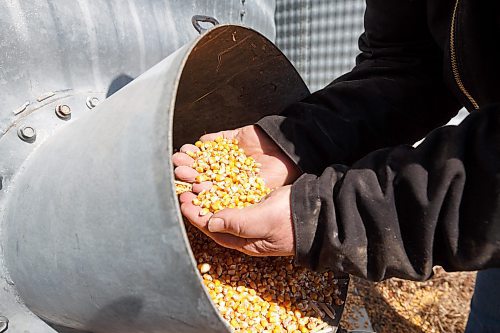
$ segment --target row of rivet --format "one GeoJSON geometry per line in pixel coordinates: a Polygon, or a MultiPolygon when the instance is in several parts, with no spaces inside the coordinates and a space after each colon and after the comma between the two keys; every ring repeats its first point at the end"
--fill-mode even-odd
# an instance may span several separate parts
{"type": "MultiPolygon", "coordinates": [[[[36,130],[32,126],[26,125],[25,126],[18,128],[18,137],[22,140],[29,143],[33,143],[36,138],[36,130]]],[[[60,119],[67,120],[71,118],[71,114],[72,110],[69,106],[64,104],[60,104],[55,107],[55,113],[60,119]]],[[[96,97],[88,97],[86,101],[86,106],[90,109],[96,107],[100,100],[96,97]]]]}
{"type": "MultiPolygon", "coordinates": [[[[32,126],[26,125],[19,128],[17,133],[19,138],[24,141],[30,143],[34,142],[36,138],[36,130],[32,126]]],[[[60,104],[55,107],[55,114],[61,119],[66,120],[71,118],[71,109],[68,105],[60,104]]],[[[7,317],[0,315],[0,333],[6,332],[8,328],[9,321],[7,317]]],[[[99,98],[95,97],[88,97],[86,100],[86,106],[90,109],[96,107],[99,102],[99,98]]],[[[12,112],[17,115],[28,109],[27,108],[31,103],[28,101],[12,112]]],[[[51,92],[45,94],[37,99],[38,103],[46,99],[55,95],[55,93],[51,92]]],[[[2,188],[1,183],[1,176],[0,179],[0,189],[2,188]]]]}
{"type": "MultiPolygon", "coordinates": [[[[24,141],[30,143],[34,142],[36,138],[36,130],[31,126],[26,125],[19,128],[18,133],[19,138],[24,141]]],[[[67,105],[61,104],[56,106],[55,110],[55,114],[61,119],[66,120],[71,117],[71,108],[67,105]]],[[[0,316],[0,333],[6,332],[8,328],[9,321],[7,317],[0,316]]],[[[96,97],[88,97],[86,101],[86,106],[90,109],[94,108],[99,103],[99,99],[96,97]]],[[[25,110],[30,103],[26,102],[24,105],[14,112],[16,115],[20,113],[25,110]]],[[[0,190],[1,188],[1,182],[0,184],[0,190]]]]}

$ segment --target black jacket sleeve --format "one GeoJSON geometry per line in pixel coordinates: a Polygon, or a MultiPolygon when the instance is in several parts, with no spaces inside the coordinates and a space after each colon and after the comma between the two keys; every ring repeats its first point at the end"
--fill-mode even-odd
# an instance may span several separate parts
{"type": "Polygon", "coordinates": [[[490,107],[471,114],[460,126],[445,126],[434,131],[416,148],[405,145],[373,152],[353,164],[349,169],[341,165],[330,166],[319,176],[305,173],[292,187],[292,212],[296,235],[296,259],[299,264],[315,270],[331,269],[337,272],[349,273],[376,281],[392,277],[420,280],[430,277],[433,265],[440,265],[449,271],[482,269],[500,266],[500,107],[490,107]]]}
{"type": "Polygon", "coordinates": [[[426,1],[378,0],[368,0],[365,18],[365,32],[358,41],[362,52],[358,57],[356,67],[349,73],[339,78],[324,89],[313,94],[308,98],[292,105],[279,115],[265,117],[257,123],[299,166],[304,172],[319,174],[329,165],[336,163],[349,165],[374,149],[405,143],[412,143],[422,138],[431,130],[446,123],[459,110],[459,104],[443,83],[443,52],[430,34],[427,22],[426,1]]]}
{"type": "MultiPolygon", "coordinates": [[[[500,266],[500,107],[492,107],[474,113],[459,126],[450,126],[434,130],[417,149],[409,145],[449,120],[458,110],[459,104],[443,82],[443,52],[429,32],[426,1],[368,0],[365,18],[365,32],[360,39],[361,53],[353,70],[303,101],[292,105],[279,115],[266,117],[257,123],[299,166],[305,174],[292,186],[291,202],[296,244],[296,261],[301,265],[316,270],[330,269],[374,280],[396,277],[419,280],[429,278],[433,265],[441,265],[448,270],[473,270],[500,266]]],[[[442,17],[433,16],[433,20],[447,23],[449,11],[442,10],[442,17]]],[[[443,45],[444,33],[439,42],[443,45]]]]}

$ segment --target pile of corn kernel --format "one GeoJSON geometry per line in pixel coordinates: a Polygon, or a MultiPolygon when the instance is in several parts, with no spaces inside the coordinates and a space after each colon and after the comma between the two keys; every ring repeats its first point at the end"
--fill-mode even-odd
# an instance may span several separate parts
{"type": "MultiPolygon", "coordinates": [[[[292,333],[318,332],[328,329],[327,321],[334,318],[333,304],[339,305],[343,302],[338,298],[340,291],[337,287],[337,282],[332,272],[318,273],[294,266],[292,257],[252,257],[220,246],[190,224],[186,223],[189,240],[204,283],[212,300],[223,318],[228,322],[234,332],[271,333],[285,332],[292,333]]],[[[260,165],[252,158],[246,156],[236,140],[229,140],[218,137],[213,141],[195,143],[200,151],[188,153],[195,161],[192,167],[198,171],[197,182],[212,181],[213,187],[194,198],[193,203],[202,207],[201,215],[227,208],[241,208],[258,202],[271,192],[262,179],[258,176],[260,165]]]]}
{"type": "Polygon", "coordinates": [[[263,179],[257,176],[260,171],[260,165],[251,157],[246,156],[243,149],[239,148],[237,139],[229,140],[218,136],[214,141],[198,142],[194,145],[200,149],[196,152],[190,151],[186,153],[195,160],[193,167],[199,174],[195,181],[199,183],[206,181],[211,181],[213,185],[210,190],[201,192],[193,201],[193,204],[203,207],[199,215],[205,215],[209,212],[215,212],[225,208],[242,208],[257,203],[272,191],[265,184],[263,179]]]}

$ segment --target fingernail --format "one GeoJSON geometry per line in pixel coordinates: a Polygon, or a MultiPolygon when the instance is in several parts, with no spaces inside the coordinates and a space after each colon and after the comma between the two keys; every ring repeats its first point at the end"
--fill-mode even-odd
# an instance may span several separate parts
{"type": "Polygon", "coordinates": [[[211,218],[208,222],[208,230],[211,232],[218,232],[224,229],[224,220],[220,218],[214,217],[216,218],[211,218]]]}

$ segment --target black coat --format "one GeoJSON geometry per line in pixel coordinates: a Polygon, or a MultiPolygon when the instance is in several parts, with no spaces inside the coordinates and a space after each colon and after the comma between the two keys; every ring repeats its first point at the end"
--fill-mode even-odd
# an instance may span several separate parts
{"type": "Polygon", "coordinates": [[[317,270],[330,269],[376,280],[394,277],[421,280],[430,277],[433,265],[442,265],[447,271],[483,269],[500,266],[500,106],[500,0],[368,0],[365,18],[365,31],[359,41],[361,53],[353,70],[301,102],[292,105],[279,115],[264,118],[257,123],[298,165],[305,174],[294,183],[291,197],[292,215],[296,238],[296,263],[317,270]],[[456,114],[462,105],[473,113],[459,126],[440,127],[456,114]],[[410,145],[424,136],[425,140],[416,149],[410,145]]]}

